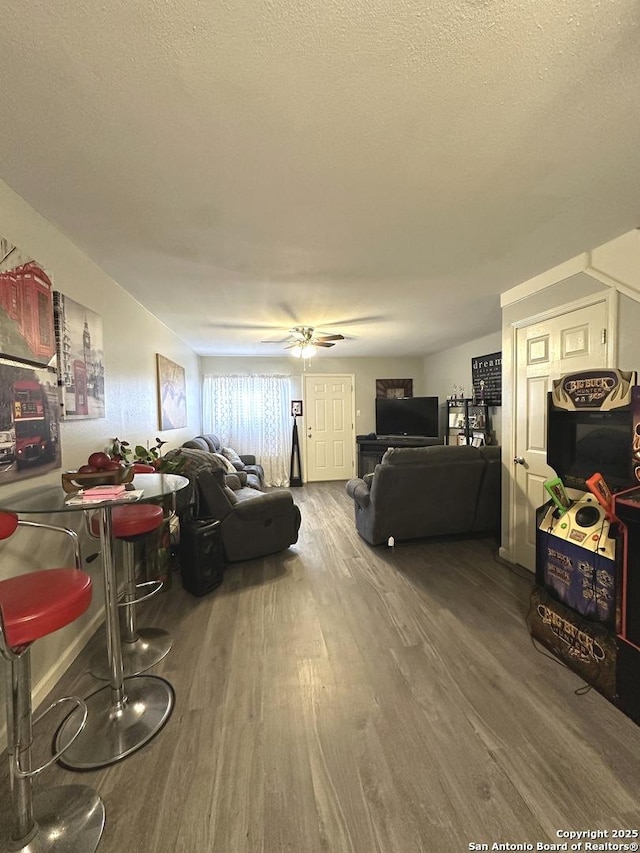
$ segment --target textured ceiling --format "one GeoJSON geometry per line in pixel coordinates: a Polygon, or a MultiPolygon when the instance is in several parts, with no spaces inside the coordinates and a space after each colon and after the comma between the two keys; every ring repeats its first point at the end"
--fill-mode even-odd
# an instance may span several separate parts
{"type": "Polygon", "coordinates": [[[84,0],[15,0],[4,8],[0,36],[0,177],[201,354],[280,354],[279,345],[259,343],[301,323],[344,334],[347,339],[328,352],[337,355],[418,355],[481,336],[499,329],[499,293],[574,255],[632,229],[640,223],[640,9],[637,0],[341,0],[84,0]]]}

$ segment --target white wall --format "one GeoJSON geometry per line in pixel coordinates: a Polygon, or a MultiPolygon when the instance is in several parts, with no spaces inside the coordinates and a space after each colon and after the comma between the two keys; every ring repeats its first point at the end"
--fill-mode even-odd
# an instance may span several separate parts
{"type": "MultiPolygon", "coordinates": [[[[170,442],[165,449],[176,446],[200,432],[201,416],[199,365],[197,355],[128,294],[64,236],[0,181],[0,234],[40,263],[52,277],[55,289],[103,316],[106,418],[64,422],[61,426],[62,468],[40,476],[0,486],[0,498],[6,500],[16,491],[41,485],[60,484],[61,470],[78,468],[92,451],[104,448],[110,438],[117,437],[144,444],[159,436],[170,442]],[[187,405],[188,427],[159,433],[156,385],[156,352],[185,367],[187,382],[187,405]]],[[[78,652],[101,617],[103,600],[101,565],[98,559],[87,568],[94,581],[94,596],[90,611],[72,625],[36,643],[32,651],[35,700],[39,700],[68,664],[70,655],[78,652]]],[[[0,578],[27,569],[69,562],[69,549],[58,544],[58,537],[48,535],[37,538],[26,531],[18,531],[13,539],[0,545],[0,578]]],[[[44,518],[51,523],[83,529],[80,513],[44,518]]],[[[90,550],[95,550],[95,543],[89,543],[90,550]]]]}
{"type": "MultiPolygon", "coordinates": [[[[433,393],[424,383],[422,358],[342,358],[338,356],[329,356],[323,353],[311,359],[307,372],[317,374],[354,374],[355,380],[356,435],[375,432],[375,411],[376,379],[395,378],[413,380],[413,392],[415,396],[433,393]]],[[[292,384],[299,399],[303,399],[302,390],[303,363],[289,356],[276,357],[245,358],[235,357],[201,357],[200,362],[201,375],[239,375],[272,374],[289,375],[293,377],[292,384]]]]}
{"type": "MultiPolygon", "coordinates": [[[[472,371],[471,364],[474,357],[502,351],[502,333],[498,331],[489,335],[461,345],[429,355],[424,360],[424,380],[429,389],[428,393],[439,396],[441,405],[453,392],[453,386],[462,386],[464,396],[472,397],[472,371]]],[[[496,444],[501,444],[502,426],[502,407],[490,407],[489,412],[491,429],[496,444]]]]}

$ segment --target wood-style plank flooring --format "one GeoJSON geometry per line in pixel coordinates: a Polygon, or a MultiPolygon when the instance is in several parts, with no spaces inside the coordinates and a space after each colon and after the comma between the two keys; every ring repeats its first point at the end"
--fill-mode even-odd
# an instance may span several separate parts
{"type": "MultiPolygon", "coordinates": [[[[171,588],[141,608],[142,623],[167,627],[174,634],[174,649],[154,671],[172,682],[176,692],[176,709],[163,731],[146,747],[110,768],[78,774],[54,766],[35,780],[35,789],[77,781],[95,786],[105,801],[108,818],[99,853],[215,853],[461,853],[473,844],[559,842],[557,830],[640,828],[640,728],[595,691],[576,696],[580,678],[534,648],[526,624],[532,578],[523,570],[509,568],[497,560],[492,540],[430,540],[373,549],[357,536],[343,483],[325,483],[292,490],[304,516],[299,541],[290,551],[227,568],[224,584],[214,593],[198,599],[183,591],[177,575],[171,588]]],[[[59,684],[54,694],[93,692],[97,684],[86,671],[86,649],[59,684]]],[[[7,832],[7,773],[3,763],[0,793],[3,838],[7,832]]]]}

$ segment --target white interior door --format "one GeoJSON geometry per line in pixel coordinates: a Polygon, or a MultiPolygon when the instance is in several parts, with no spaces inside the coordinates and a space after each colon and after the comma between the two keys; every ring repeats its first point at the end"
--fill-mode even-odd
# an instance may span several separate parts
{"type": "Polygon", "coordinates": [[[607,325],[607,302],[603,301],[580,309],[518,329],[516,350],[515,439],[515,458],[512,463],[514,486],[513,493],[513,551],[516,562],[531,570],[535,571],[535,510],[549,498],[543,486],[544,481],[557,475],[546,463],[547,393],[551,388],[551,380],[570,372],[608,366],[604,331],[607,325]]]}
{"type": "Polygon", "coordinates": [[[307,481],[347,480],[354,476],[355,435],[354,430],[354,383],[352,375],[311,375],[304,376],[304,406],[306,477],[307,481]]]}

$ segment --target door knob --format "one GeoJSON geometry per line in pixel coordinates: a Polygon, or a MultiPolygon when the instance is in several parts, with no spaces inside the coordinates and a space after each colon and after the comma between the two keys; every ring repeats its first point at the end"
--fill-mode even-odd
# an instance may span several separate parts
{"type": "Polygon", "coordinates": [[[516,456],[513,461],[517,464],[524,465],[525,465],[525,458],[522,456],[516,456]]]}

